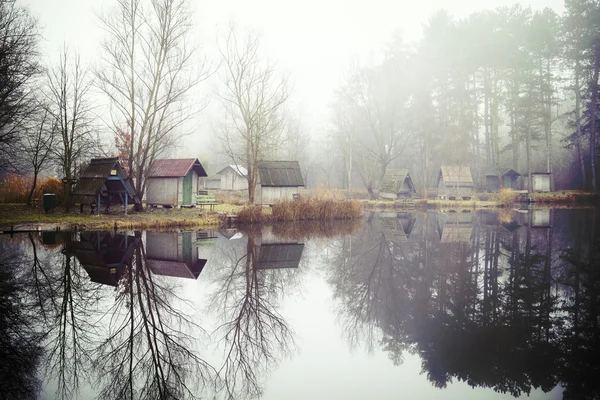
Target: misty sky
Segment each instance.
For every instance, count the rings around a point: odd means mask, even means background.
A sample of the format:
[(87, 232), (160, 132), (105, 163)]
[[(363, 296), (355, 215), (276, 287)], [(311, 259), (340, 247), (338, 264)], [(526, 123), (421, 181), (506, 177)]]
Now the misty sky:
[[(264, 54), (274, 60), (283, 72), (290, 74), (295, 84), (292, 109), (297, 110), (306, 128), (314, 135), (324, 134), (333, 92), (341, 83), (343, 74), (352, 59), (366, 61), (378, 58), (395, 31), (400, 31), (407, 40), (417, 40), (421, 34), (422, 26), (437, 9), (445, 8), (458, 19), (480, 9), (515, 4), (514, 0), (463, 0), (459, 1), (429, 0), (406, 1), (398, 0), (307, 0), (297, 1), (275, 0), (213, 0), (209, 1), (192, 1), (197, 16), (198, 32), (193, 33), (203, 44), (206, 52), (212, 57), (219, 28), (224, 29), (231, 20), (239, 26), (252, 28), (263, 33)], [(83, 59), (90, 63), (97, 62), (100, 49), (98, 44), (103, 35), (96, 13), (109, 10), (116, 2), (115, 0), (17, 0), (28, 5), (33, 14), (39, 18), (45, 38), (42, 49), (47, 60), (57, 59), (57, 50), (63, 42), (80, 52)], [(211, 137), (211, 128), (217, 117), (209, 108), (200, 121), (199, 135), (189, 138), (189, 149)], [(522, 3), (536, 9), (550, 7), (561, 13), (563, 9), (563, 0), (537, 0)], [(215, 85), (207, 82), (202, 89), (209, 93)], [(184, 156), (200, 156), (191, 150), (184, 150)]]

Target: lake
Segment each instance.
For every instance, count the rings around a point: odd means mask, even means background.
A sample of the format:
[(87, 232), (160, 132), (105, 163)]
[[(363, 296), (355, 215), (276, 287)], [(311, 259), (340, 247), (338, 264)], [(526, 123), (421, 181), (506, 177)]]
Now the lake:
[(600, 397), (600, 271), (597, 260), (600, 256), (600, 211), (593, 209), (537, 209), (494, 212), (367, 213), (363, 220), (244, 227), (240, 230), (163, 232), (37, 232), (0, 236), (0, 367), (5, 398), (30, 398), (123, 399), (127, 398), (344, 399), (506, 399), (524, 397), (535, 399), (588, 399)]

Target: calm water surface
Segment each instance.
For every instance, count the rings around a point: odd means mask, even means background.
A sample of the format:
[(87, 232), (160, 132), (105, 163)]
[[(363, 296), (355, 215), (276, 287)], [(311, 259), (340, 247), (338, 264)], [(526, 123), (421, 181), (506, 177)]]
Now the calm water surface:
[(4, 398), (117, 399), (137, 398), (388, 399), (506, 399), (520, 397), (536, 399), (591, 399), (600, 397), (600, 270), (596, 260), (600, 255), (599, 211), (589, 210), (525, 210), (521, 212), (435, 213), (375, 213), (366, 215), (363, 221), (247, 228), (241, 231), (36, 233), (0, 236), (0, 366)]

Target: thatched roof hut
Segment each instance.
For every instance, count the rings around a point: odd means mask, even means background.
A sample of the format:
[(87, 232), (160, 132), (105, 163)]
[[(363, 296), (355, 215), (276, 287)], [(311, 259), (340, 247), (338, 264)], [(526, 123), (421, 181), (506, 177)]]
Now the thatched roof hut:
[(404, 197), (412, 197), (413, 194), (416, 194), (416, 190), (413, 182), (407, 169), (388, 169), (383, 177), (380, 189), (380, 197), (384, 198), (393, 199)]

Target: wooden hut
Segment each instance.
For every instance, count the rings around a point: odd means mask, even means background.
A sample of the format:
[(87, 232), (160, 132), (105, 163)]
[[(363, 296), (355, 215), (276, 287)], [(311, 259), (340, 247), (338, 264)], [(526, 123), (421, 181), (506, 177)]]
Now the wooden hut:
[(533, 192), (549, 192), (551, 187), (550, 182), (552, 173), (546, 172), (533, 172), (531, 175), (532, 184), (532, 188), (529, 188), (529, 183), (528, 174), (525, 175), (524, 184), (525, 188)]
[(547, 228), (552, 227), (551, 220), (551, 210), (546, 208), (547, 209), (532, 209), (530, 212), (530, 226), (534, 228)]
[(124, 204), (126, 214), (128, 203), (139, 203), (140, 199), (136, 196), (131, 182), (126, 175), (117, 158), (96, 158), (91, 160), (89, 164), (83, 171), (74, 189), (72, 199), (74, 204), (80, 204), (82, 212), (84, 205), (90, 205), (91, 209), (96, 208), (99, 215), (100, 212), (100, 204), (103, 202), (109, 208), (111, 204)]
[(388, 199), (406, 198), (410, 198), (417, 192), (407, 169), (388, 169), (383, 177), (380, 189), (380, 197)]
[(511, 169), (505, 168), (502, 168), (490, 171), (486, 175), (486, 187), (488, 192), (498, 192), (501, 188), (512, 189), (517, 189), (517, 182), (520, 174), (515, 171)]
[(473, 196), (474, 186), (470, 168), (462, 166), (442, 166), (439, 172), (437, 186), (438, 196), (443, 198), (456, 199), (456, 198), (469, 199)]
[(196, 205), (196, 196), (198, 192), (198, 177), (206, 177), (207, 175), (205, 170), (197, 158), (188, 158), (186, 159), (167, 159), (155, 160), (150, 167), (147, 179), (146, 203), (150, 206), (178, 206), (188, 207)]
[(164, 233), (154, 232), (146, 232), (146, 264), (154, 274), (159, 275), (191, 279), (197, 279), (208, 260), (200, 258), (198, 250), (198, 244), (195, 232)]
[(134, 236), (123, 234), (112, 234), (109, 232), (81, 232), (76, 240), (67, 242), (66, 250), (67, 254), (75, 256), (88, 274), (92, 282), (117, 287), (121, 275), (126, 266), (132, 262), (132, 257), (136, 248), (141, 245), (141, 239)]
[(440, 243), (469, 243), (472, 234), (473, 226), (471, 213), (437, 213), (438, 228), (440, 233)]
[(234, 191), (243, 190), (248, 190), (247, 169), (242, 166), (238, 165), (229, 165), (216, 173), (221, 176), (221, 181), (220, 186), (221, 190), (230, 190)]
[(409, 240), (411, 234), (416, 221), (416, 219), (411, 213), (391, 213), (381, 212), (379, 215), (383, 235), (388, 241), (396, 244), (406, 242)]
[(256, 267), (258, 269), (270, 269), (293, 268), (298, 268), (304, 248), (304, 243), (264, 243), (259, 246)]
[(211, 175), (213, 176), (204, 177), (200, 177), (198, 187), (202, 187), (206, 190), (220, 190), (221, 188), (221, 177), (217, 175)]
[(299, 194), (299, 188), (304, 186), (304, 182), (298, 161), (259, 161), (257, 165), (258, 171), (258, 181), (255, 191), (255, 204), (260, 205), (271, 205), (279, 201), (284, 201), (293, 200), (295, 194)]

